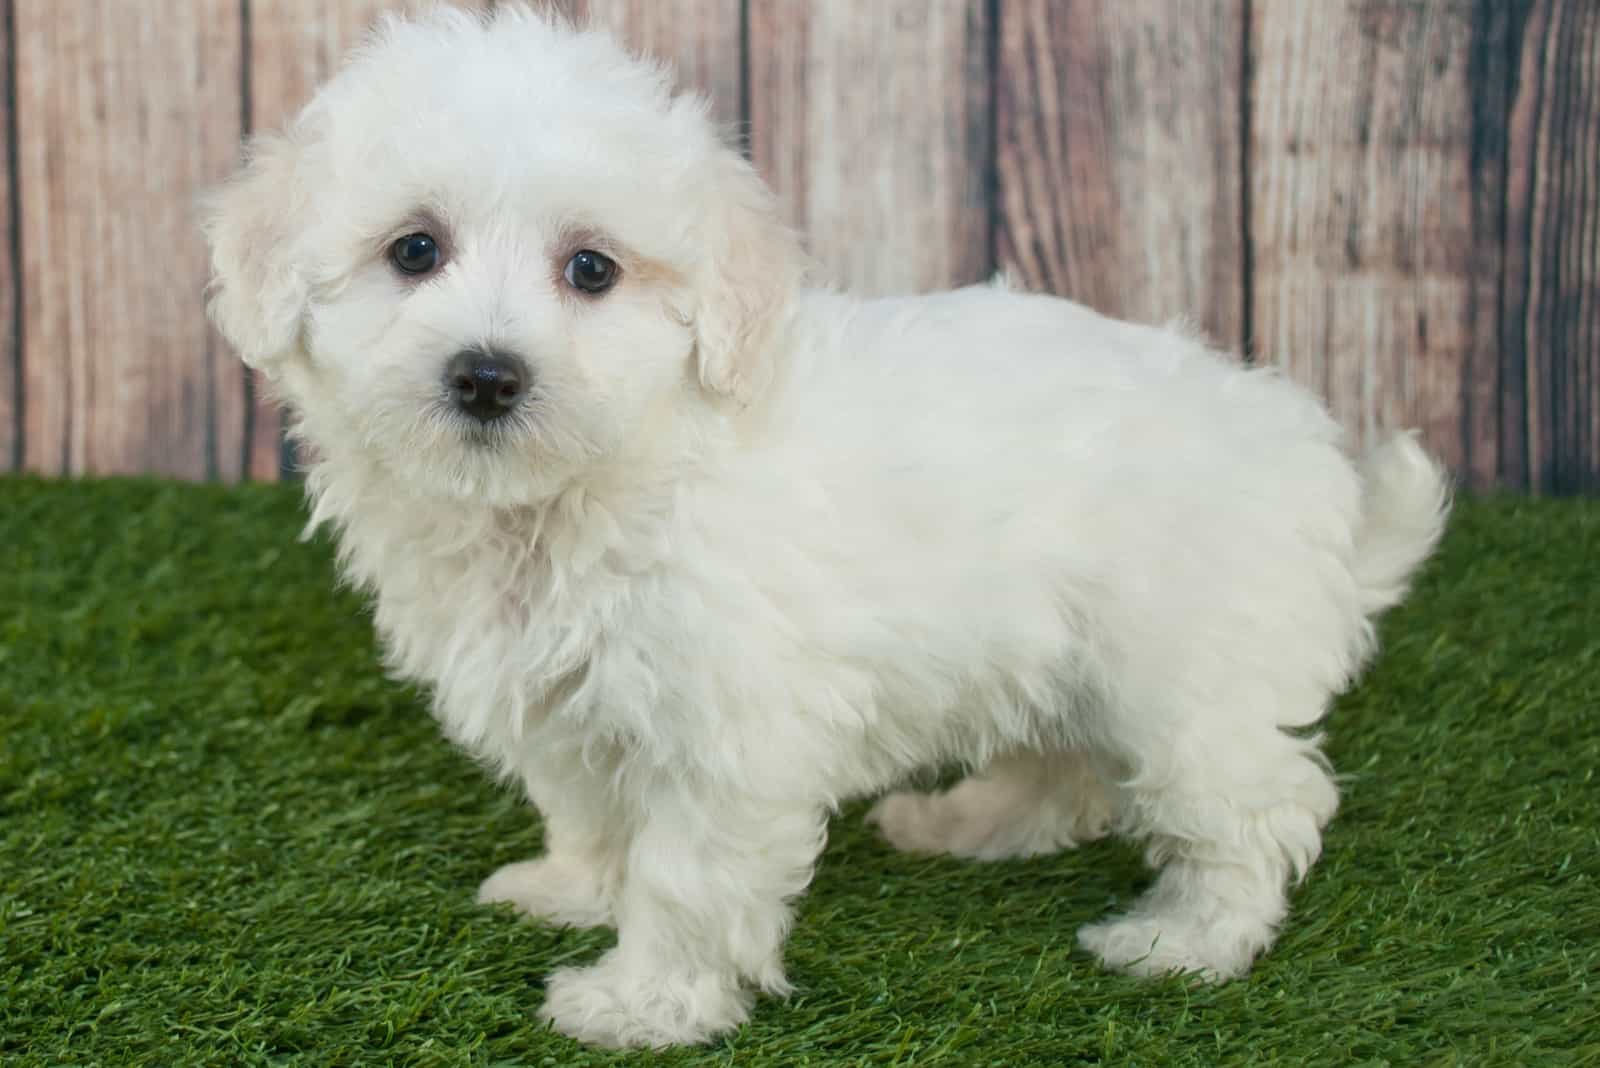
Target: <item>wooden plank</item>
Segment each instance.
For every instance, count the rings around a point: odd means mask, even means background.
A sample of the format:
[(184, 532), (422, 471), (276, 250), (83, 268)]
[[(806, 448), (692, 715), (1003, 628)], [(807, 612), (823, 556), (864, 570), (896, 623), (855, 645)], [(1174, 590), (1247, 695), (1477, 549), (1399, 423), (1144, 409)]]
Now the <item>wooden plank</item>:
[(1547, 494), (1600, 491), (1600, 6), (1589, 0), (1535, 0), (1519, 35), (1515, 87), (1509, 128), (1503, 342), (1510, 358), (1502, 413), (1508, 448), (1506, 480)]
[(748, 83), (753, 159), (777, 191), (791, 222), (806, 234), (810, 248), (839, 281), (863, 293), (919, 291), (982, 279), (994, 268), (989, 202), (992, 161), (992, 43), (989, 4), (983, 0), (817, 0), (807, 4), (751, 3), (748, 9)]
[(632, 49), (672, 62), (678, 71), (680, 84), (709, 94), (716, 119), (731, 126), (743, 123), (742, 47), (741, 32), (742, 0), (587, 0), (581, 7), (595, 22), (611, 29)]
[(1238, 351), (1245, 345), (1245, 248), (1241, 206), (1244, 0), (1210, 0), (1180, 5), (1161, 0), (1103, 3), (1098, 0), (1001, 0), (998, 87), (998, 251), (1001, 264), (1028, 287), (1068, 296), (1115, 316), (1150, 322), (1187, 318), (1222, 346)]
[(1475, 0), (1318, 0), (1256, 0), (1251, 26), (1253, 302), (1259, 352), (1322, 393), (1357, 444), (1369, 444), (1395, 428), (1420, 427), (1430, 448), (1458, 470), (1466, 461), (1464, 381), (1483, 331), (1493, 336), (1494, 318), (1483, 306), (1480, 273), (1498, 270), (1498, 235), (1483, 232), (1483, 211), (1474, 212), (1472, 56)]
[(1459, 472), (1463, 483), (1474, 489), (1526, 485), (1525, 459), (1520, 447), (1508, 448), (1502, 409), (1513, 396), (1512, 412), (1519, 421), (1523, 412), (1521, 356), (1503, 345), (1502, 276), (1506, 258), (1506, 183), (1512, 82), (1527, 14), (1527, 3), (1479, 3), (1472, 13), (1470, 55), (1466, 84), (1471, 97), (1471, 147), (1469, 153), (1469, 176), (1474, 265), (1468, 292), (1467, 327), (1470, 335), (1462, 384), (1462, 455)]
[(193, 195), (230, 169), (240, 128), (240, 6), (237, 0), (201, 0), (165, 7), (159, 17), (144, 5), (110, 0), (15, 0), (16, 120), (25, 291), (22, 309), (25, 461), (30, 470), (55, 473), (151, 471), (191, 478), (237, 475), (218, 405), (244, 392), (242, 370), (216, 351), (201, 310), (208, 261), (191, 209)]
[(20, 325), (17, 315), (18, 264), (16, 255), (18, 239), (12, 180), (14, 162), (13, 135), (13, 31), (14, 25), (12, 0), (0, 0), (0, 70), (6, 71), (7, 91), (0, 95), (0, 206), (0, 247), (4, 253), (0, 258), (0, 471), (16, 471), (22, 464), (22, 420)]

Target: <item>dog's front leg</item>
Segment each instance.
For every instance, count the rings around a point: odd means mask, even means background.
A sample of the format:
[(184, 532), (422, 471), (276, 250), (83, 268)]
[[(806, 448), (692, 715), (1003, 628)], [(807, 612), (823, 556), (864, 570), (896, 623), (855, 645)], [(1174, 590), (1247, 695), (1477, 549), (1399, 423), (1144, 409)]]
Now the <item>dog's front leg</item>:
[(678, 783), (653, 785), (637, 802), (638, 829), (628, 851), (622, 887), (616, 903), (619, 943), (591, 967), (555, 971), (548, 979), (542, 1016), (565, 1034), (599, 1045), (660, 1047), (702, 1042), (745, 1021), (755, 987), (771, 993), (787, 993), (781, 950), (791, 916), (790, 901), (805, 888), (825, 837), (825, 813), (820, 805), (776, 801)]

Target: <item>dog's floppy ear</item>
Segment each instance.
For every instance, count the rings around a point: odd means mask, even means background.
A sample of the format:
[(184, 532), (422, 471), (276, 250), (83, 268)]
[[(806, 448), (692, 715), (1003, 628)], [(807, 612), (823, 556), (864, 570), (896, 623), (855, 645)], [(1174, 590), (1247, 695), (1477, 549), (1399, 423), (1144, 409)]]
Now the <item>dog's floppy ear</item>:
[(698, 305), (694, 316), (699, 380), (705, 388), (748, 405), (772, 376), (776, 335), (805, 274), (808, 261), (795, 234), (780, 220), (772, 193), (747, 161), (729, 149), (716, 153), (713, 175), (704, 188), (710, 199), (706, 208), (704, 258), (697, 277)]
[(269, 134), (252, 141), (244, 168), (202, 200), (203, 229), (210, 246), (213, 270), (208, 303), (209, 316), (247, 364), (271, 375), (277, 360), (297, 346), (307, 299), (307, 284), (290, 251), (295, 222), (305, 212), (305, 199), (296, 175), (296, 148), (289, 139)]

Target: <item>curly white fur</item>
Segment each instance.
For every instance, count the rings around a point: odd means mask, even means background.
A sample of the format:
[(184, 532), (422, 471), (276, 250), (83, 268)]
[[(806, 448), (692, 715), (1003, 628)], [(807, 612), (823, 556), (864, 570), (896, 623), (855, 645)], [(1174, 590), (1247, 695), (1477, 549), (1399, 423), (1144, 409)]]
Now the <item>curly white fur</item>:
[[(620, 942), (597, 964), (551, 975), (543, 1012), (560, 1030), (594, 1043), (655, 1046), (702, 1041), (745, 1020), (754, 990), (786, 991), (781, 946), (835, 808), (934, 764), (965, 762), (976, 776), (939, 798), (891, 795), (872, 816), (896, 846), (989, 858), (1045, 853), (1112, 830), (1147, 841), (1157, 883), (1129, 913), (1083, 928), (1080, 941), (1109, 965), (1143, 974), (1182, 969), (1220, 978), (1242, 974), (1285, 916), (1285, 885), (1313, 864), (1338, 794), (1309, 728), (1373, 651), (1372, 616), (1395, 602), (1441, 532), (1446, 480), (1409, 436), (1354, 464), (1319, 402), (1270, 370), (1242, 368), (1185, 333), (1115, 322), (1067, 301), (990, 287), (872, 302), (804, 285), (808, 263), (748, 165), (719, 138), (698, 99), (673, 95), (664, 70), (629, 57), (607, 37), (502, 3), (489, 19), (446, 9), (387, 23), (284, 133), (257, 140), (248, 167), (209, 202), (216, 320), (247, 360), (274, 380), (308, 452), (313, 522), (337, 527), (346, 572), (376, 595), (376, 622), (395, 670), (432, 688), (445, 733), (525, 790), (544, 818), (547, 854), (490, 876), (479, 894), (557, 923), (617, 925)], [(535, 377), (529, 402), (485, 436), (450, 408), (439, 375), (453, 352), (482, 344), (519, 354)], [(561, 279), (564, 258), (599, 243), (619, 261), (622, 281), (602, 298), (577, 295)], [(423, 282), (402, 278), (383, 255), (397, 234), (435, 228), (447, 263)]]

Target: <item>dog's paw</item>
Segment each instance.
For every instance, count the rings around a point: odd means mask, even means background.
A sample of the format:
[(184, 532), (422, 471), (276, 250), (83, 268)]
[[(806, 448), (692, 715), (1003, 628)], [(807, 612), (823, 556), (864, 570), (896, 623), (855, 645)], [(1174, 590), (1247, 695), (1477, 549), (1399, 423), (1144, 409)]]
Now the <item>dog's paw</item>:
[(876, 825), (887, 842), (900, 852), (936, 854), (955, 851), (953, 841), (955, 828), (940, 810), (940, 796), (910, 791), (901, 791), (885, 796), (870, 809), (865, 818), (867, 823)]
[(1105, 835), (1110, 822), (1110, 806), (1096, 793), (1068, 806), (1056, 798), (1032, 796), (1005, 785), (971, 778), (948, 792), (928, 794), (905, 791), (886, 796), (867, 813), (867, 822), (877, 824), (886, 840), (900, 852), (942, 854), (987, 861), (1047, 855)]
[(737, 1027), (747, 1019), (752, 997), (729, 978), (714, 974), (667, 976), (629, 971), (614, 949), (592, 967), (560, 969), (547, 978), (545, 1001), (539, 1015), (556, 1030), (583, 1043), (612, 1048), (633, 1047), (660, 1048), (701, 1043)]
[(1139, 977), (1151, 977), (1175, 973), (1189, 973), (1209, 982), (1221, 982), (1246, 974), (1258, 947), (1264, 944), (1266, 931), (1254, 934), (1226, 929), (1228, 925), (1204, 925), (1181, 916), (1134, 913), (1083, 926), (1078, 932), (1079, 946), (1098, 957), (1105, 967)]
[(476, 898), (479, 904), (511, 904), (520, 912), (557, 926), (588, 927), (608, 925), (612, 922), (609, 895), (599, 874), (576, 857), (546, 856), (534, 860), (509, 864), (500, 868), (481, 884)]

